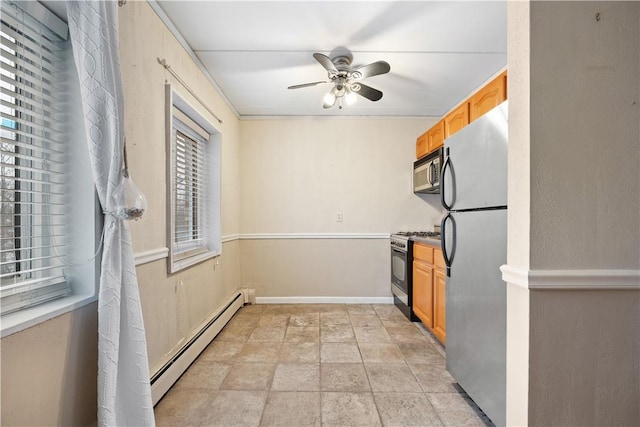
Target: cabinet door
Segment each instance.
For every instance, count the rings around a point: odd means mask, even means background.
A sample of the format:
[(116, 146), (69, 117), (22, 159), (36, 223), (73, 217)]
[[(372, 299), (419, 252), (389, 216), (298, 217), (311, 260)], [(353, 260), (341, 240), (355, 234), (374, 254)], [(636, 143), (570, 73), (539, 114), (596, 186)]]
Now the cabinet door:
[(447, 138), (454, 134), (469, 124), (469, 103), (470, 102), (466, 101), (458, 107), (447, 115), (444, 119), (444, 138)]
[(433, 287), (434, 299), (433, 326), (433, 334), (439, 339), (443, 345), (446, 343), (446, 280), (444, 270), (436, 269), (433, 274), (434, 283)]
[(428, 132), (424, 133), (424, 134), (417, 138), (416, 145), (416, 158), (418, 159), (424, 156), (429, 153), (428, 144)]
[(433, 268), (427, 264), (417, 261), (413, 261), (413, 311), (428, 328), (433, 328)]
[(476, 119), (506, 100), (506, 71), (492, 81), (476, 93), (470, 98), (469, 113), (470, 123)]
[(430, 129), (428, 133), (429, 137), (428, 142), (428, 152), (431, 152), (444, 145), (444, 120), (442, 120), (435, 125), (435, 126)]

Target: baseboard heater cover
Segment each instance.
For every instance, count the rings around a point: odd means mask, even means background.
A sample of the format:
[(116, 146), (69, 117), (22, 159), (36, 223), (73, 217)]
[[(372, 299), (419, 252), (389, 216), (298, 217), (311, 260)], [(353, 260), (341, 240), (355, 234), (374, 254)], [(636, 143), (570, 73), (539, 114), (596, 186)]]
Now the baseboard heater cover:
[(153, 405), (156, 405), (163, 396), (188, 368), (199, 355), (209, 344), (239, 309), (244, 305), (245, 299), (243, 293), (239, 291), (232, 296), (224, 307), (215, 313), (183, 347), (164, 365), (151, 378), (151, 389)]

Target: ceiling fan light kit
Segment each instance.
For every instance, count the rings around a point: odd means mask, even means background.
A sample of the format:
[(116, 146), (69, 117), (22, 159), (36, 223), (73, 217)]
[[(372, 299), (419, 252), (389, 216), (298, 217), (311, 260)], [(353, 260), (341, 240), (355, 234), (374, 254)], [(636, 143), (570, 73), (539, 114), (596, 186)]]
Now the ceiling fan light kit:
[(352, 58), (350, 55), (340, 55), (330, 58), (323, 54), (314, 52), (313, 56), (327, 71), (329, 80), (289, 86), (288, 89), (296, 89), (313, 86), (326, 83), (333, 83), (334, 87), (323, 97), (323, 108), (327, 109), (331, 108), (337, 104), (339, 109), (343, 108), (342, 102), (343, 98), (347, 105), (352, 105), (356, 100), (358, 95), (375, 102), (381, 99), (383, 95), (382, 92), (358, 81), (368, 77), (389, 73), (390, 67), (388, 63), (384, 61), (379, 61), (353, 69), (351, 68)]

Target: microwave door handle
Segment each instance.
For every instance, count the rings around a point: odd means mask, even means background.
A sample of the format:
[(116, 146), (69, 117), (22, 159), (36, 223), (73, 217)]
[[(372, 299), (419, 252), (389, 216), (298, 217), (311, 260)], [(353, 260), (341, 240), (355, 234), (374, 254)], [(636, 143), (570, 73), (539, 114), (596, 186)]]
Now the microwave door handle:
[(433, 162), (432, 161), (429, 165), (429, 182), (430, 186), (433, 186), (435, 181), (435, 178), (434, 174), (435, 166)]

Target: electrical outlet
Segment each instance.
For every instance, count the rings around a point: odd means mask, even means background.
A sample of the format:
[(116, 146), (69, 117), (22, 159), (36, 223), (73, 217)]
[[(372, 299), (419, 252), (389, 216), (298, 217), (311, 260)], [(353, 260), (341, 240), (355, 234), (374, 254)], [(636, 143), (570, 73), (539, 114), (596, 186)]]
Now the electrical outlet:
[(343, 220), (343, 214), (340, 212), (339, 211), (336, 215), (336, 222), (342, 222)]

